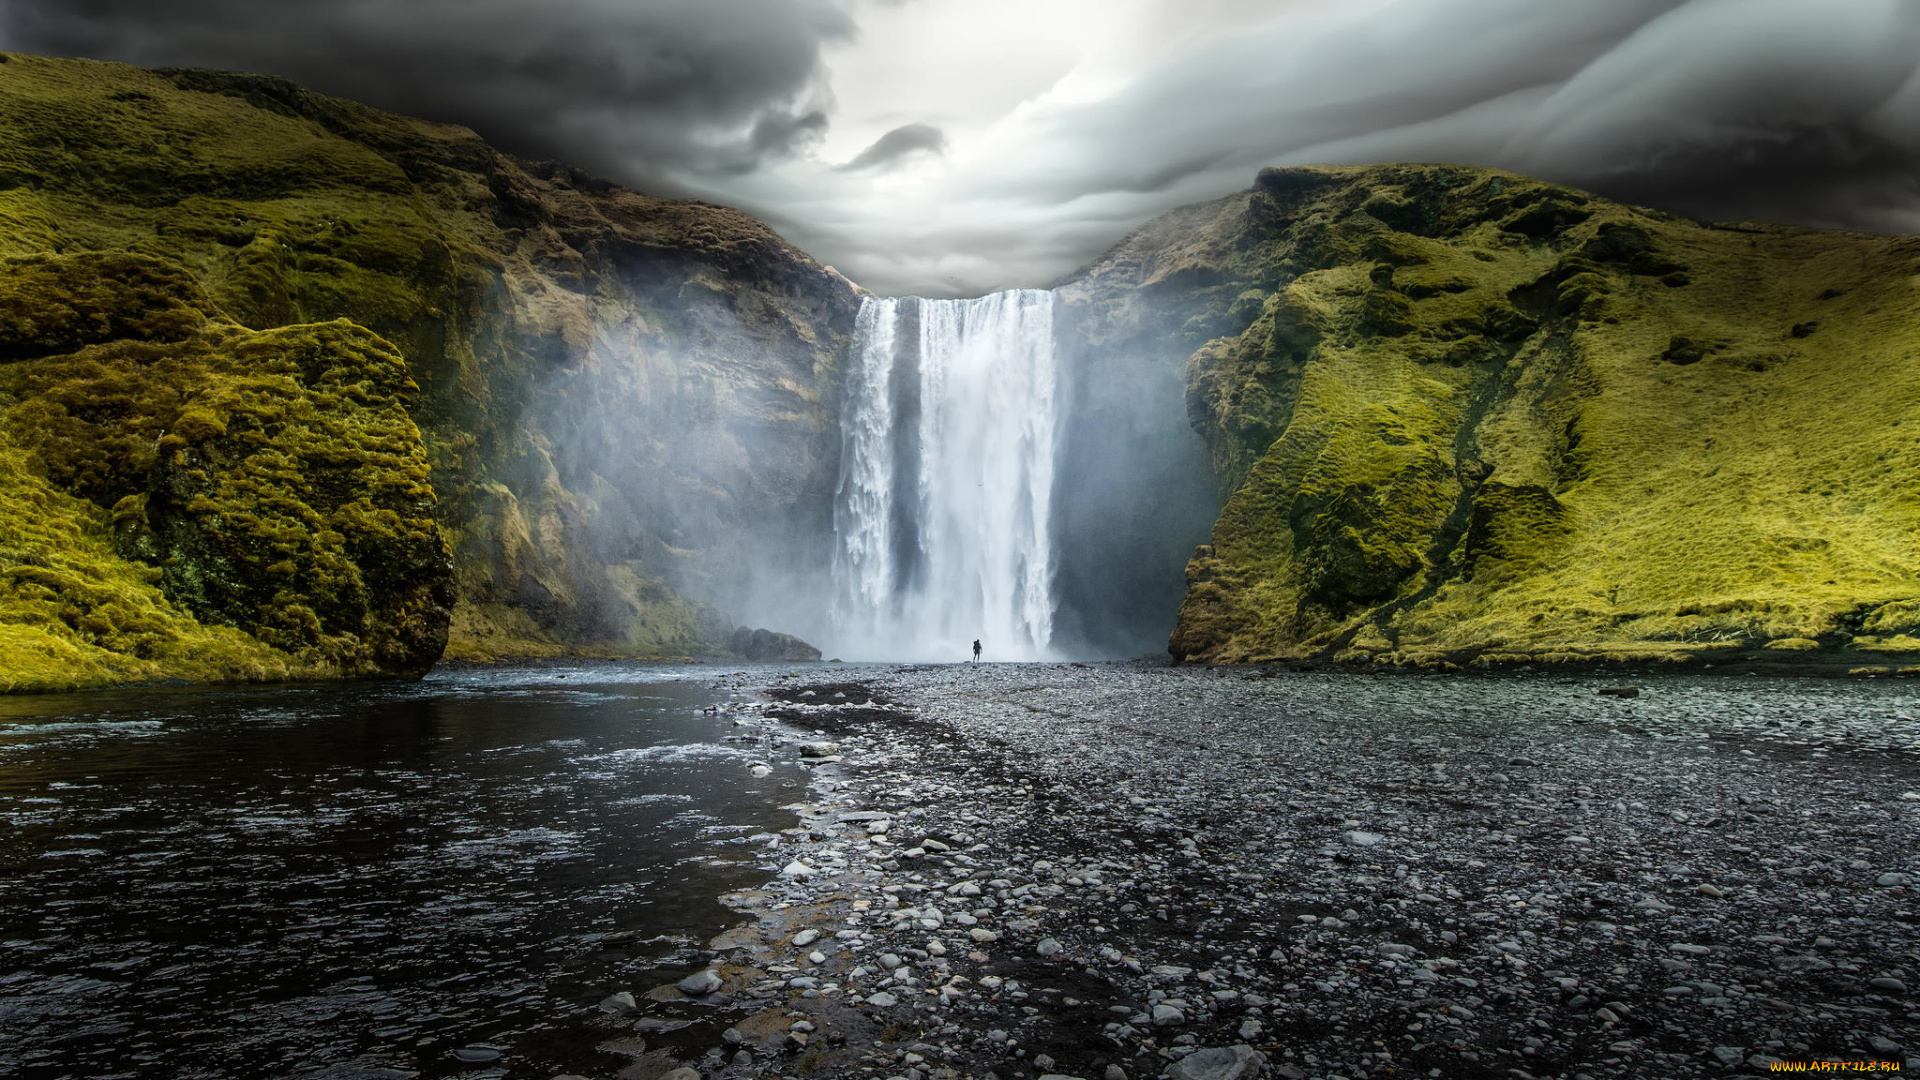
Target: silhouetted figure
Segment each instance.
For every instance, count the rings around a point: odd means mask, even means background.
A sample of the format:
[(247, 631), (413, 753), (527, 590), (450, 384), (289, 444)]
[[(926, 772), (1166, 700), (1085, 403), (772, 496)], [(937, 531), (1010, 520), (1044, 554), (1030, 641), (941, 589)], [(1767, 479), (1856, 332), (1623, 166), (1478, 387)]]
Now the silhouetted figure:
[(982, 646), (980, 640), (976, 639), (972, 642), (973, 662), (978, 664), (982, 651)]

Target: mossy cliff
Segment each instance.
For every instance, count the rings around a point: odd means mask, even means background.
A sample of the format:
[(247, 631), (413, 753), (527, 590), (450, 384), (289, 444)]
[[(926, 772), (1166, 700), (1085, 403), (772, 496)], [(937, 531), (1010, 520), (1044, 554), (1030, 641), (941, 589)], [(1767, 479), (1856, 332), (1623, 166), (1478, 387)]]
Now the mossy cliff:
[(0, 689), (50, 688), (162, 676), (216, 680), (422, 672), (441, 655), (452, 596), (446, 545), (436, 524), (425, 449), (406, 407), (418, 392), (399, 354), (374, 334), (345, 320), (254, 331), (228, 321), (190, 274), (173, 264), (125, 252), (0, 257), (0, 502), (10, 527), (0, 539)]
[(0, 54), (0, 501), (29, 527), (0, 539), (0, 668), (17, 688), (160, 677), (219, 678), (421, 670), (447, 648), (455, 656), (724, 649), (735, 627), (688, 593), (727, 603), (747, 596), (781, 551), (826, 543), (837, 448), (832, 416), (839, 357), (858, 302), (853, 286), (736, 211), (639, 195), (556, 166), (516, 161), (464, 129), (393, 116), (268, 78)]
[(1399, 665), (1822, 656), (1867, 667), (1920, 656), (1920, 240), (1684, 220), (1498, 171), (1436, 165), (1264, 170), (1252, 191), (1179, 212), (1140, 231), (1062, 290), (1090, 341), (1156, 336), (1187, 352), (1188, 413), (1207, 443), (1225, 504), (1208, 544), (1194, 554), (1171, 651), (1184, 660), (1237, 661), (1325, 658)]

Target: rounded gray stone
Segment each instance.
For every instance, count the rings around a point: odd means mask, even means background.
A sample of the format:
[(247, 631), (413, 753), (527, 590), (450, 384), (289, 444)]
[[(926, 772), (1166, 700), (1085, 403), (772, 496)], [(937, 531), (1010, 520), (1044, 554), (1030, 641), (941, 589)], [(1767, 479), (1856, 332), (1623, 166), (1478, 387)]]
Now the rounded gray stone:
[(1244, 1044), (1229, 1047), (1201, 1049), (1171, 1064), (1162, 1074), (1167, 1080), (1251, 1080), (1259, 1075), (1265, 1061), (1264, 1055)]

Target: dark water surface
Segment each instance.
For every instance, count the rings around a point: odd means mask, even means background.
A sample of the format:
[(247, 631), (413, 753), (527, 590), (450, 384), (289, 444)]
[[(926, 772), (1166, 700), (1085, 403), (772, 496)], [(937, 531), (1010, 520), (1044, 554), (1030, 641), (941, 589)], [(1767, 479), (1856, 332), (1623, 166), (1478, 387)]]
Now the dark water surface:
[[(321, 685), (263, 689), (162, 689), (0, 699), (0, 1075), (40, 1078), (366, 1076), (370, 1067), (467, 1076), (612, 1072), (625, 1060), (594, 1049), (609, 1031), (595, 1004), (614, 990), (644, 991), (731, 919), (713, 897), (763, 878), (770, 834), (794, 823), (779, 807), (802, 797), (802, 769), (775, 761), (703, 708), (715, 699), (700, 670), (609, 666), (444, 673), (419, 683)], [(480, 1042), (506, 1051), (492, 1065), (461, 1064), (452, 1051)], [(748, 767), (765, 758), (772, 774), (754, 779)]]

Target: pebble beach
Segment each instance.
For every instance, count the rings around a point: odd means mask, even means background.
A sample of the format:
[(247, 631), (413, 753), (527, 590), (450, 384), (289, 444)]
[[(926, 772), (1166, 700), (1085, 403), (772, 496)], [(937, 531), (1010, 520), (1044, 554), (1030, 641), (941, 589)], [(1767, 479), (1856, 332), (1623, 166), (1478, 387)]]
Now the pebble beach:
[(770, 884), (726, 898), (745, 920), (713, 943), (687, 978), (604, 1006), (640, 1031), (678, 1031), (673, 1052), (640, 1055), (624, 1077), (1125, 1078), (1740, 1077), (1834, 1061), (1855, 1072), (1920, 1068), (1920, 707), (1908, 682), (1665, 674), (1404, 676), (1117, 664), (989, 665), (758, 670), (721, 679), (741, 741), (808, 762), (813, 777), (796, 824), (769, 845)]

